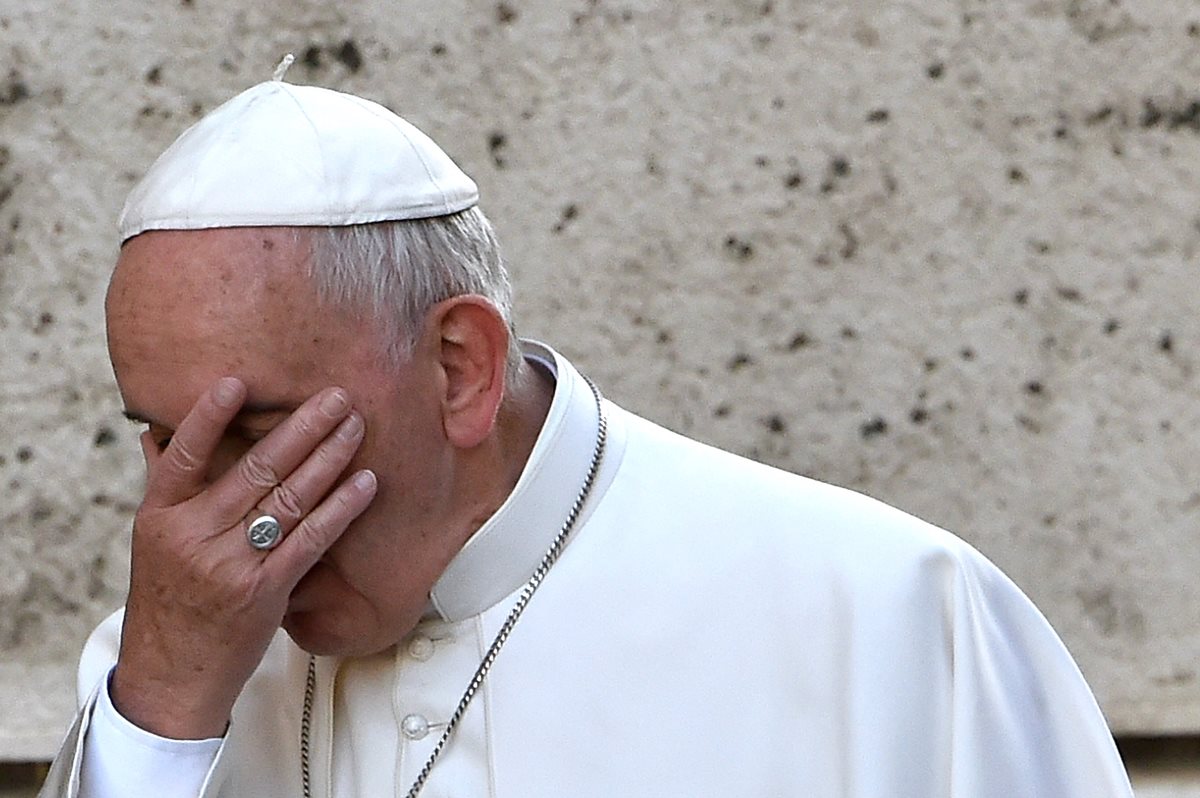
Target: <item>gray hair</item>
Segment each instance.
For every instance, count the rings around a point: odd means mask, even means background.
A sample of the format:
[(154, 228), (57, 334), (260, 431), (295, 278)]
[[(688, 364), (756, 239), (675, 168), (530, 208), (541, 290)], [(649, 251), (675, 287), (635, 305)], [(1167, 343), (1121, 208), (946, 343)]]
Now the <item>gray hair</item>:
[(495, 234), (490, 222), (476, 206), (451, 215), (416, 220), (392, 221), (340, 227), (307, 228), (311, 247), (309, 270), (321, 300), (371, 314), (387, 344), (384, 355), (398, 365), (411, 355), (426, 313), (440, 301), (463, 294), (479, 294), (492, 302), (508, 326), (510, 337), (507, 365), (509, 376), (515, 374), (521, 360), (511, 316), (511, 286)]

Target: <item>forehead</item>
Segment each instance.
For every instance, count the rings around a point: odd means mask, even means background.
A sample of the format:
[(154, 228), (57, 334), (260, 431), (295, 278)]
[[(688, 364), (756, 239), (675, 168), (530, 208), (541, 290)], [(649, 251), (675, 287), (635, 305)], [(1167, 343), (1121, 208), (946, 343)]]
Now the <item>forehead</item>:
[(156, 231), (136, 236), (124, 245), (110, 284), (106, 304), (109, 350), (119, 387), (129, 409), (154, 418), (180, 417), (204, 388), (222, 375), (239, 376), (250, 386), (252, 399), (275, 401), (308, 391), (313, 380), (330, 379), (340, 360), (351, 356), (369, 334), (346, 313), (320, 304), (308, 274), (308, 251), (304, 238), (289, 228), (233, 228), (196, 231)]

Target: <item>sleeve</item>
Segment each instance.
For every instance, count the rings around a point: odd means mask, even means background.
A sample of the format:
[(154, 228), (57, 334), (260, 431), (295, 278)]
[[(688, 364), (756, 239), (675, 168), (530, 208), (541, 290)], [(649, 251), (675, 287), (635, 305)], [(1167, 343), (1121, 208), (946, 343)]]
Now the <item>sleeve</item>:
[(139, 728), (120, 715), (112, 704), (107, 687), (108, 677), (115, 662), (120, 638), (121, 612), (107, 618), (92, 634), (81, 657), (78, 679), (80, 709), (39, 793), (39, 798), (113, 798), (134, 795), (153, 795), (165, 798), (209, 798), (218, 792), (222, 771), (224, 740), (171, 740), (159, 737)]
[(1133, 798), (1130, 785), (1106, 721), (1074, 661), (1045, 618), (1008, 578), (974, 550), (964, 546), (956, 567), (947, 621), (951, 631), (950, 754), (951, 798)]
[(160, 737), (144, 730), (125, 719), (112, 705), (106, 678), (101, 681), (92, 712), (92, 721), (83, 740), (79, 798), (120, 798), (131, 795), (151, 795), (163, 798), (194, 798), (202, 794), (224, 739), (174, 740)]

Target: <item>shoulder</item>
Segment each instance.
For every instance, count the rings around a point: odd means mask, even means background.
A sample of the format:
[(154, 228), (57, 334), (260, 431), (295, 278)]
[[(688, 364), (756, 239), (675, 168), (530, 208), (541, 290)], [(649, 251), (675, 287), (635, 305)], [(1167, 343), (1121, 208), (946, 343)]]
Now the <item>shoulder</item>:
[(837, 555), (864, 561), (877, 560), (895, 564), (897, 558), (931, 558), (970, 563), (984, 559), (973, 548), (951, 533), (865, 494), (769, 466), (688, 438), (624, 411), (618, 411), (628, 435), (615, 493), (625, 504), (661, 520), (667, 528), (685, 528), (692, 533), (747, 538), (759, 547), (773, 545), (802, 547), (808, 556)]

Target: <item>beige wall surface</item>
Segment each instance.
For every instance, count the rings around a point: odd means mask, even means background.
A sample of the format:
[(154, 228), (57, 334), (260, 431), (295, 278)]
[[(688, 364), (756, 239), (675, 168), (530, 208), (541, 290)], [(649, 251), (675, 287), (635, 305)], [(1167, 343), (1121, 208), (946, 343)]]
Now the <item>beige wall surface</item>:
[(1200, 732), (1200, 546), (1200, 403), (1197, 398), (1200, 219), (1200, 6), (1183, 0), (715, 0), (705, 3), (624, 0), (287, 3), (0, 0), (0, 707), (0, 758), (36, 760), (51, 753), (70, 712), (72, 663), (89, 628), (123, 600), (128, 528), (142, 480), (135, 429), (123, 421), (105, 355), (101, 300), (115, 251), (114, 220), (131, 183), (182, 128), (236, 92), (267, 77), (284, 52), (298, 56), (287, 79), (358, 92), (389, 105), (431, 134), (474, 176), (505, 244), (518, 291), (519, 328), (572, 356), (617, 402), (688, 434), (803, 474), (863, 490), (958, 532), (1000, 564), (1044, 610), (1074, 652), (1117, 731), (1145, 735)]

